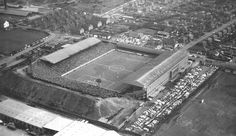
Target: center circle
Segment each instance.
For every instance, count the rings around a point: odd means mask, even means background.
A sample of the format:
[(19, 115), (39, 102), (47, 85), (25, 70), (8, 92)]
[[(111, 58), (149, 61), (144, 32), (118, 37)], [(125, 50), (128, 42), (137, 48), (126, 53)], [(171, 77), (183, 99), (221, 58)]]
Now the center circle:
[(122, 71), (126, 69), (125, 68), (123, 65), (111, 65), (110, 67), (109, 65), (109, 70), (116, 72)]

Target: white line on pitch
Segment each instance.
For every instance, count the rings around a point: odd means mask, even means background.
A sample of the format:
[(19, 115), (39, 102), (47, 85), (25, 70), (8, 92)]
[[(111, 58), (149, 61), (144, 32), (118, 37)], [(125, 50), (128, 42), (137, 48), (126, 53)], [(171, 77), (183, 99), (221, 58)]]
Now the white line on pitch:
[(62, 77), (80, 68), (84, 66), (97, 59), (100, 58), (105, 55), (115, 50), (116, 49), (113, 49), (109, 51), (91, 60), (73, 69), (61, 75)]

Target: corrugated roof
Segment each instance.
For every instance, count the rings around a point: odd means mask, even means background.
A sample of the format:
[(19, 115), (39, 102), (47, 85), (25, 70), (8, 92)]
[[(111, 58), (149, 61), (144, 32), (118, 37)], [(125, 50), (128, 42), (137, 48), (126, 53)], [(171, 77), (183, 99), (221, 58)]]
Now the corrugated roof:
[(172, 55), (171, 55), (163, 60), (162, 60), (160, 64), (155, 66), (153, 69), (138, 79), (137, 81), (145, 86), (147, 86), (151, 84), (152, 82), (158, 78), (172, 67), (175, 65), (181, 60), (185, 57), (187, 56), (185, 51), (178, 51), (176, 52)]
[(168, 51), (169, 52), (165, 52), (156, 57), (139, 69), (126, 77), (123, 81), (125, 83), (126, 83), (137, 86), (143, 87), (145, 86), (141, 83), (137, 81), (137, 80), (151, 70), (156, 66), (163, 62), (166, 58), (170, 57), (173, 53)]
[(18, 120), (32, 125), (41, 128), (46, 128), (52, 130), (59, 131), (53, 136), (120, 136), (119, 134), (114, 131), (110, 131), (86, 122), (74, 120), (68, 118), (62, 117), (59, 115), (51, 113), (52, 112), (45, 111), (41, 109), (31, 107), (25, 104), (12, 99), (7, 99), (0, 102), (0, 113), (2, 114)]
[(58, 116), (59, 115), (53, 114), (51, 113), (40, 109), (34, 108), (31, 107), (23, 103), (21, 103), (17, 101), (11, 99), (7, 99), (7, 100), (0, 102), (0, 113), (2, 114), (18, 120), (32, 125), (41, 128), (52, 120)]
[(68, 126), (59, 132), (54, 135), (55, 136), (94, 136), (90, 134), (92, 133), (96, 133), (93, 135), (100, 136), (100, 133), (105, 133), (106, 130), (105, 130), (101, 128), (102, 129), (96, 129), (99, 128), (93, 125), (78, 121), (75, 121)]
[(31, 12), (32, 14), (32, 12), (20, 10), (18, 9), (12, 9), (8, 8), (7, 10), (3, 9), (0, 8), (0, 14), (6, 14), (20, 16), (28, 16)]
[(169, 51), (163, 53), (152, 60), (144, 66), (125, 78), (122, 82), (126, 83), (142, 87), (147, 86), (151, 83), (156, 79), (158, 78), (170, 68), (176, 64), (175, 62), (180, 62), (178, 61), (182, 59), (187, 56), (185, 55), (187, 54), (182, 51), (178, 51), (175, 53)]
[(53, 64), (55, 64), (81, 51), (97, 44), (101, 42), (102, 41), (98, 39), (93, 37), (89, 37), (91, 38), (88, 38), (79, 42), (73, 44), (65, 48), (59, 50), (55, 52), (48, 55), (42, 57), (41, 60), (43, 60), (49, 62)]
[(101, 136), (121, 136), (116, 132), (111, 130), (106, 132)]
[(23, 104), (19, 103), (15, 103), (14, 101), (7, 99), (7, 100), (0, 102), (0, 113), (4, 115), (6, 115), (10, 117), (14, 118), (21, 113), (29, 109), (29, 107), (28, 107)]
[(32, 109), (27, 110), (24, 112), (16, 116), (15, 119), (17, 119), (21, 121), (25, 122), (34, 126), (38, 126), (37, 127), (41, 128), (55, 118), (56, 118), (57, 115), (38, 109), (34, 108), (30, 108)]
[(60, 131), (73, 122), (73, 120), (66, 118), (62, 117), (58, 117), (56, 118), (44, 126), (44, 128), (51, 129), (49, 130), (54, 130), (59, 132)]
[(106, 130), (104, 129), (91, 124), (78, 121), (75, 121), (62, 130), (54, 135), (55, 136), (120, 136), (117, 132), (113, 131)]

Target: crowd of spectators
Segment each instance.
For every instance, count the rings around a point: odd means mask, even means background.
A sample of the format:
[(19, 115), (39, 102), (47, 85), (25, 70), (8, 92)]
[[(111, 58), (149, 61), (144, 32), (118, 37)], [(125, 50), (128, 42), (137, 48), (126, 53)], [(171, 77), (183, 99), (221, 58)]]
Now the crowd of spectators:
[(114, 48), (114, 44), (107, 44), (101, 43), (91, 48), (83, 51), (76, 55), (72, 56), (68, 59), (62, 61), (57, 64), (50, 64), (41, 60), (39, 60), (31, 65), (29, 69), (28, 67), (28, 71), (32, 76), (32, 77), (58, 85), (67, 88), (80, 92), (88, 94), (95, 96), (106, 97), (116, 96), (118, 95), (115, 91), (111, 90), (104, 89), (97, 86), (84, 83), (64, 77), (60, 76), (63, 74), (74, 68), (75, 68), (99, 56)]

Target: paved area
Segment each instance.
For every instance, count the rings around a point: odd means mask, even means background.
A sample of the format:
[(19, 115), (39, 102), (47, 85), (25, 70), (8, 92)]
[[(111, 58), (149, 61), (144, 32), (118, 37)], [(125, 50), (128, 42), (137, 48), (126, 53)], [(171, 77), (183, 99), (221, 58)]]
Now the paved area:
[(0, 60), (0, 65), (5, 64), (3, 63), (7, 63), (7, 65), (11, 65), (10, 64), (15, 62), (17, 57), (18, 57), (32, 50), (44, 45), (44, 44), (54, 38), (55, 36), (56, 35), (52, 34), (44, 41), (46, 42), (44, 42), (32, 47), (30, 47), (20, 52), (15, 54), (15, 55), (9, 57), (3, 58), (5, 59)]
[(236, 21), (236, 19), (232, 20), (229, 22), (225, 24), (224, 24), (220, 27), (212, 31), (207, 33), (201, 37), (196, 40), (191, 42), (182, 48), (182, 50), (186, 50), (192, 47), (198, 43), (206, 39), (212, 35), (218, 32), (223, 30), (229, 26), (235, 23)]
[(22, 130), (19, 129), (15, 130), (11, 130), (6, 127), (7, 126), (0, 125), (0, 136), (29, 136), (27, 133)]
[(21, 51), (19, 50), (24, 50), (25, 45), (28, 44), (28, 45), (34, 43), (32, 42), (38, 41), (43, 38), (47, 36), (48, 36), (48, 34), (44, 32), (35, 30), (25, 29), (19, 28), (15, 28), (7, 31), (0, 31), (0, 38), (1, 44), (0, 49), (0, 53), (6, 54), (10, 54), (15, 51), (16, 52)]

